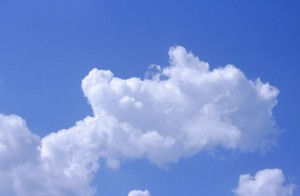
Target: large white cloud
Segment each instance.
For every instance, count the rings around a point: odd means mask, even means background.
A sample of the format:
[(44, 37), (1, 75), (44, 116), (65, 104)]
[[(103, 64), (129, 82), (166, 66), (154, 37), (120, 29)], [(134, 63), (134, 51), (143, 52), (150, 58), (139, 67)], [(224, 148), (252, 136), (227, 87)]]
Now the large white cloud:
[(293, 195), (293, 192), (295, 188), (295, 185), (291, 184), (284, 184), (285, 182), (285, 178), (283, 172), (279, 169), (263, 169), (265, 170), (258, 171), (253, 178), (250, 174), (245, 174), (240, 176), (239, 179), (239, 185), (234, 191), (237, 196), (268, 196), (266, 195), (273, 196), (289, 196)]
[[(9, 180), (5, 182), (8, 188), (4, 189), (8, 195), (18, 192), (33, 195), (44, 193), (51, 195), (92, 195), (95, 190), (89, 186), (93, 179), (94, 174), (98, 171), (100, 159), (106, 160), (107, 165), (112, 168), (119, 168), (122, 161), (128, 159), (145, 158), (156, 164), (163, 164), (176, 161), (180, 158), (193, 155), (203, 150), (215, 147), (244, 151), (264, 150), (274, 144), (276, 140), (277, 130), (272, 114), (272, 109), (277, 101), (278, 90), (267, 83), (262, 83), (259, 79), (255, 81), (248, 80), (241, 71), (232, 65), (210, 70), (208, 64), (201, 61), (182, 47), (178, 46), (170, 49), (170, 66), (163, 68), (156, 65), (151, 66), (145, 79), (136, 78), (122, 79), (114, 76), (111, 71), (94, 69), (82, 80), (82, 89), (93, 110), (94, 114), (76, 123), (73, 127), (50, 134), (40, 139), (28, 130), (23, 120), (15, 116), (3, 116), (0, 125), (0, 159), (8, 169), (1, 168), (0, 172), (5, 174)], [(23, 151), (27, 151), (25, 157)], [(0, 180), (4, 180), (1, 175)]]
[(153, 162), (161, 162), (175, 160), (179, 157), (213, 146), (222, 146), (228, 149), (240, 149), (245, 151), (265, 148), (273, 144), (276, 133), (276, 128), (272, 116), (272, 109), (277, 101), (278, 90), (267, 83), (262, 83), (259, 79), (253, 82), (247, 79), (241, 71), (232, 65), (210, 70), (209, 65), (186, 51), (183, 47), (170, 48), (170, 66), (162, 69), (158, 66), (151, 66), (157, 70), (150, 70), (152, 78), (144, 80), (137, 78), (122, 79), (114, 76), (111, 71), (93, 69), (82, 83), (82, 88), (92, 107), (95, 114), (100, 114), (114, 117), (121, 123), (125, 123), (131, 127), (145, 133), (152, 131), (173, 142), (172, 147), (172, 155), (160, 157), (150, 158)]
[(129, 196), (150, 196), (150, 192), (147, 190), (143, 191), (139, 190), (133, 190), (129, 192), (128, 195)]

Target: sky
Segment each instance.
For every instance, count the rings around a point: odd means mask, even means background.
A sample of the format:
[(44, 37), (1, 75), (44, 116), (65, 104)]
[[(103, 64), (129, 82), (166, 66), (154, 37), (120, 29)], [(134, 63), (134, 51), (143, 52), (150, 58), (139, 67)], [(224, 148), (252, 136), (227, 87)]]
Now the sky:
[(0, 0), (0, 195), (56, 195), (139, 196), (182, 195), (249, 196), (272, 195), (277, 196), (300, 195), (300, 151), (299, 113), (300, 17), (300, 0), (247, 1), (243, 0), (164, 1), (152, 0), (71, 0)]

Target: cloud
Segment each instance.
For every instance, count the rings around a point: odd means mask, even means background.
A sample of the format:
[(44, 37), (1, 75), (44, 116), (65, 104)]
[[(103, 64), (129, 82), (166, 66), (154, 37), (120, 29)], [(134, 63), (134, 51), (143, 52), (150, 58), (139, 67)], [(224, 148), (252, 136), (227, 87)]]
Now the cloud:
[[(63, 165), (59, 165), (59, 162), (53, 163), (49, 160), (42, 157), (40, 152), (41, 148), (41, 141), (39, 137), (31, 132), (27, 127), (25, 122), (21, 117), (14, 115), (6, 115), (0, 114), (0, 191), (0, 195), (70, 195), (91, 195), (95, 192), (88, 184), (89, 180), (87, 180), (85, 176), (79, 177), (72, 179), (72, 176), (68, 176)], [(79, 170), (76, 174), (80, 174)], [(60, 156), (58, 153), (56, 156)]]
[(33, 156), (39, 152), (36, 147), (39, 143), (39, 137), (31, 133), (29, 129), (26, 126), (26, 122), (19, 117), (15, 115), (11, 115), (7, 116), (0, 113), (0, 152), (1, 168), (9, 169), (10, 167), (14, 167), (27, 161), (27, 157)]
[(204, 150), (217, 147), (244, 152), (248, 151), (265, 150), (275, 144), (278, 131), (271, 112), (277, 101), (278, 90), (269, 84), (262, 82), (258, 79), (254, 81), (248, 80), (242, 72), (233, 65), (229, 65), (211, 70), (208, 65), (182, 47), (178, 46), (169, 50), (170, 66), (163, 68), (157, 65), (150, 66), (145, 79), (136, 78), (122, 79), (114, 76), (111, 71), (94, 69), (82, 80), (82, 90), (93, 110), (93, 114), (77, 122), (73, 127), (53, 132), (41, 139), (29, 131), (24, 121), (20, 117), (2, 115), (0, 123), (0, 161), (5, 163), (1, 171), (0, 181), (8, 180), (0, 195), (13, 195), (17, 193), (25, 195), (38, 195), (45, 192), (51, 195), (93, 195), (96, 190), (89, 185), (99, 168), (99, 160), (105, 160), (107, 165), (114, 169), (119, 168), (122, 162), (131, 159), (147, 158), (150, 162), (160, 165), (176, 161), (183, 157), (191, 156)]
[(129, 196), (150, 196), (150, 192), (147, 190), (143, 191), (139, 190), (133, 190), (129, 192), (128, 195)]
[(238, 196), (264, 196), (268, 195), (277, 196), (289, 196), (293, 195), (293, 192), (295, 188), (295, 185), (291, 184), (285, 184), (285, 178), (283, 172), (279, 169), (265, 169), (257, 172), (254, 177), (249, 174), (240, 175), (239, 180), (239, 185), (234, 191), (234, 193)]
[[(18, 185), (17, 181), (18, 176), (14, 174), (16, 174), (20, 167), (26, 167), (30, 161), (36, 161), (34, 159), (38, 153), (37, 146), (39, 143), (39, 137), (31, 133), (27, 127), (25, 121), (19, 117), (15, 115), (10, 115), (8, 116), (0, 114), (0, 177), (0, 195), (13, 195), (17, 193), (16, 191), (12, 192)], [(11, 194), (5, 194), (9, 192)]]
[(151, 78), (142, 79), (136, 78), (122, 79), (114, 76), (111, 71), (94, 69), (88, 74), (82, 82), (82, 89), (96, 115), (109, 116), (116, 118), (119, 123), (125, 124), (132, 129), (137, 130), (144, 134), (150, 132), (169, 142), (166, 148), (172, 148), (172, 155), (168, 156), (159, 156), (156, 151), (149, 155), (146, 148), (146, 157), (155, 163), (173, 161), (182, 156), (196, 153), (203, 149), (216, 146), (221, 146), (227, 149), (239, 149), (243, 151), (250, 151), (267, 148), (274, 144), (277, 132), (275, 123), (272, 116), (272, 109), (277, 102), (278, 90), (267, 83), (263, 83), (258, 79), (254, 81), (248, 80), (241, 71), (232, 65), (210, 70), (208, 63), (201, 61), (191, 53), (187, 52), (183, 47), (178, 46), (170, 49), (169, 53), (171, 66), (164, 68), (157, 66), (151, 66), (150, 74)]

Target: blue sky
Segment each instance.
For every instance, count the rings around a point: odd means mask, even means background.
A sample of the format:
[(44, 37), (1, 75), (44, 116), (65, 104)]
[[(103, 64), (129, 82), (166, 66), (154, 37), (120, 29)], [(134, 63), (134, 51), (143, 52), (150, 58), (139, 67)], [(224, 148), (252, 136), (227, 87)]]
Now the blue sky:
[[(111, 70), (115, 77), (124, 79), (135, 77), (143, 79), (150, 64), (156, 64), (164, 68), (170, 65), (168, 52), (171, 47), (182, 46), (186, 49), (187, 53), (178, 48), (174, 51), (175, 65), (178, 59), (176, 50), (186, 55), (192, 53), (210, 65), (210, 70), (232, 64), (241, 71), (248, 80), (254, 81), (259, 78), (277, 88), (280, 93), (273, 98), (279, 102), (272, 110), (279, 132), (276, 144), (266, 150), (257, 149), (252, 152), (243, 152), (239, 146), (227, 149), (223, 143), (208, 149), (200, 149), (192, 155), (182, 154), (176, 158), (177, 162), (169, 161), (162, 167), (152, 163), (158, 160), (144, 155), (133, 158), (124, 155), (120, 157), (121, 165), (119, 169), (111, 169), (105, 165), (105, 158), (97, 160), (100, 164), (98, 172), (93, 173), (94, 179), (88, 182), (97, 189), (96, 195), (127, 195), (132, 189), (149, 190), (152, 195), (234, 195), (232, 191), (238, 187), (239, 176), (248, 173), (252, 176), (260, 170), (277, 168), (281, 169), (285, 177), (285, 184), (300, 184), (300, 148), (299, 117), (298, 113), (300, 96), (298, 89), (299, 82), (300, 48), (300, 0), (252, 1), (233, 0), (229, 1), (197, 1), (193, 0), (181, 1), (147, 1), (135, 0), (123, 1), (93, 0), (53, 1), (27, 0), (0, 0), (0, 113), (5, 115), (16, 114), (25, 120), (30, 131), (42, 138), (53, 132), (75, 126), (76, 122), (93, 115), (93, 111), (104, 111), (122, 121), (124, 117), (114, 114), (111, 103), (97, 94), (81, 88), (82, 81), (94, 67), (100, 70)], [(4, 132), (5, 126), (1, 125), (2, 138), (15, 137)], [(39, 185), (33, 184), (24, 189), (30, 192)], [(0, 157), (12, 168), (13, 161)], [(16, 190), (8, 189), (6, 193), (14, 194)], [(200, 93), (195, 96), (200, 98), (207, 96)], [(47, 192), (49, 187), (42, 187), (41, 190)], [(297, 187), (292, 193), (299, 195)], [(9, 170), (5, 175), (9, 176), (13, 172)], [(100, 72), (94, 77), (102, 77)], [(132, 115), (129, 110), (125, 115)], [(95, 104), (89, 105), (88, 100)]]

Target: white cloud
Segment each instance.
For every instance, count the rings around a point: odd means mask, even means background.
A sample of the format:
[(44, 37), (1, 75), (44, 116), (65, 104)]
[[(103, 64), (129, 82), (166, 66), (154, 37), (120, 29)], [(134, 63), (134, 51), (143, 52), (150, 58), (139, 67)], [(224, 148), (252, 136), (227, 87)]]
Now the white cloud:
[(128, 195), (129, 196), (150, 196), (150, 192), (147, 190), (143, 191), (139, 190), (133, 190), (129, 192)]
[(94, 69), (82, 80), (82, 89), (93, 110), (94, 114), (76, 123), (73, 127), (50, 134), (40, 139), (27, 129), (24, 121), (19, 117), (2, 115), (0, 123), (0, 161), (6, 166), (2, 168), (0, 180), (5, 182), (0, 192), (4, 195), (14, 195), (14, 193), (36, 195), (47, 192), (51, 195), (92, 195), (95, 191), (90, 185), (93, 179), (94, 174), (98, 171), (100, 159), (105, 160), (108, 166), (114, 169), (119, 168), (122, 161), (128, 159), (145, 158), (156, 164), (163, 164), (176, 161), (180, 158), (193, 155), (203, 150), (219, 146), (228, 149), (244, 151), (264, 150), (274, 144), (277, 133), (276, 126), (272, 114), (272, 110), (277, 101), (278, 90), (270, 85), (259, 80), (255, 81), (248, 80), (241, 71), (232, 65), (210, 70), (208, 64), (201, 61), (182, 47), (170, 48), (170, 66), (165, 68), (154, 66), (148, 73), (146, 79), (135, 78), (123, 79), (114, 76), (111, 71)]
[(222, 146), (228, 149), (239, 149), (243, 151), (249, 151), (266, 148), (273, 144), (277, 131), (272, 116), (272, 109), (277, 101), (278, 90), (267, 83), (262, 83), (259, 79), (255, 81), (248, 80), (241, 71), (232, 65), (210, 70), (208, 63), (203, 62), (182, 47), (170, 48), (170, 67), (162, 68), (156, 65), (151, 67), (151, 73), (146, 75), (153, 77), (144, 80), (137, 78), (122, 79), (114, 76), (111, 71), (93, 69), (82, 82), (82, 88), (92, 107), (94, 114), (100, 114), (114, 117), (120, 122), (144, 133), (151, 131), (169, 140), (173, 140), (172, 149), (173, 156), (149, 158), (154, 162), (169, 162), (211, 146)]
[(11, 115), (7, 116), (0, 114), (0, 153), (1, 167), (8, 168), (13, 167), (16, 165), (21, 164), (27, 161), (27, 156), (31, 157), (38, 153), (38, 151), (36, 147), (39, 143), (39, 137), (35, 135), (34, 136), (26, 126), (26, 122), (19, 117), (15, 115)]
[(291, 184), (285, 184), (285, 178), (283, 172), (279, 169), (266, 169), (257, 172), (253, 178), (250, 174), (248, 174), (240, 175), (239, 180), (239, 185), (235, 191), (234, 189), (234, 193), (238, 196), (264, 196), (268, 195), (273, 196), (289, 196), (293, 195), (293, 192), (295, 188), (295, 185)]
[(0, 195), (14, 195), (15, 191), (12, 192), (17, 185), (19, 184), (15, 183), (18, 176), (14, 175), (16, 170), (24, 165), (26, 165), (30, 162), (36, 160), (30, 160), (38, 154), (37, 146), (39, 142), (38, 136), (32, 134), (28, 129), (24, 120), (19, 117), (15, 115), (11, 115), (7, 116), (0, 114), (0, 177)]
[[(70, 195), (92, 195), (94, 191), (89, 185), (89, 181), (83, 176), (72, 178), (72, 176), (68, 176), (63, 164), (61, 166), (59, 162), (53, 163), (48, 159), (41, 158), (40, 147), (40, 138), (32, 133), (30, 131), (27, 127), (25, 121), (21, 118), (15, 115), (10, 115), (8, 116), (0, 114), (0, 191), (0, 195)], [(56, 154), (56, 160), (59, 160), (59, 156), (64, 157), (65, 155)], [(76, 174), (80, 174), (78, 170)]]

